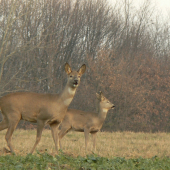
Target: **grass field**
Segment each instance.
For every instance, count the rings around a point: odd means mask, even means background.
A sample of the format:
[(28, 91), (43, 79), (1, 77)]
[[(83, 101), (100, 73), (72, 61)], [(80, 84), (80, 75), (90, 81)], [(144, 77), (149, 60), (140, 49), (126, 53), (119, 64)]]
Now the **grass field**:
[[(170, 133), (144, 133), (122, 132), (115, 132), (111, 133), (107, 132), (98, 132), (97, 139), (96, 151), (97, 152), (93, 153), (92, 146), (92, 141), (89, 142), (89, 151), (85, 154), (85, 149), (84, 138), (83, 133), (73, 132), (68, 133), (62, 140), (62, 145), (63, 149), (58, 156), (50, 156), (55, 151), (54, 147), (54, 143), (51, 134), (51, 130), (44, 130), (42, 136), (41, 140), (39, 144), (36, 149), (38, 150), (32, 155), (28, 155), (35, 141), (36, 134), (36, 130), (15, 130), (12, 141), (16, 151), (16, 155), (12, 155), (6, 151), (7, 145), (4, 137), (5, 137), (6, 130), (0, 132), (0, 167), (5, 164), (7, 160), (12, 162), (17, 168), (21, 167), (21, 169), (28, 169), (23, 167), (24, 163), (18, 165), (17, 162), (24, 162), (29, 164), (28, 168), (35, 169), (44, 169), (41, 166), (38, 168), (37, 163), (39, 162), (40, 166), (44, 162), (45, 169), (51, 169), (59, 168), (64, 169), (78, 169), (75, 166), (92, 169), (100, 169), (94, 167), (101, 167), (98, 165), (102, 164), (101, 169), (102, 169), (106, 169), (102, 166), (106, 166), (109, 170), (114, 165), (113, 169), (141, 169), (141, 167), (145, 166), (144, 169), (147, 167), (154, 167), (151, 169), (170, 169), (170, 146), (169, 148), (170, 140)], [(28, 162), (32, 160), (36, 160), (35, 167), (29, 167), (31, 164)]]
[[(101, 156), (110, 158), (115, 157), (136, 158), (140, 157), (145, 158), (150, 158), (156, 155), (159, 157), (170, 156), (170, 133), (145, 133), (139, 132), (141, 133), (127, 132), (115, 132), (111, 133), (107, 132), (98, 132), (96, 146), (96, 150), (95, 154)], [(36, 130), (17, 130), (13, 134), (12, 142), (16, 151), (16, 155), (24, 155), (28, 154), (32, 147), (35, 141), (36, 135)], [(69, 155), (78, 156), (78, 155), (82, 156), (86, 156), (85, 149), (84, 138), (84, 134), (80, 132), (69, 132), (62, 140), (62, 145), (63, 151)], [(51, 130), (44, 130), (42, 136), (41, 140), (36, 149), (42, 153), (46, 151), (50, 154), (55, 151), (54, 147), (54, 143), (51, 134)], [(3, 154), (3, 147), (8, 148), (5, 140), (5, 136), (6, 130), (0, 132), (0, 155), (7, 154), (4, 152)], [(90, 139), (89, 144), (89, 150), (86, 154), (91, 154), (93, 151), (92, 146), (92, 142)]]

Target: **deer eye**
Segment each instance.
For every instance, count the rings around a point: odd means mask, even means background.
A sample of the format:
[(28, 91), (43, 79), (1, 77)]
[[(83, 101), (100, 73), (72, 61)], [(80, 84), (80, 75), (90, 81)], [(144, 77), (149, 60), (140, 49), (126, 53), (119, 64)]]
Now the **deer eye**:
[(73, 77), (71, 74), (70, 77)]

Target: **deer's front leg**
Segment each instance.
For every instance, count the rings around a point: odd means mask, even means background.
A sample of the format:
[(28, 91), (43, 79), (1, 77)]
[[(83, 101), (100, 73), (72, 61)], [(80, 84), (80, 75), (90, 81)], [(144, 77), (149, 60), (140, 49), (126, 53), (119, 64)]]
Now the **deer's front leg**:
[(84, 131), (85, 141), (85, 151), (87, 152), (89, 140), (89, 131), (90, 133), (89, 129), (85, 128), (84, 127)]
[(96, 138), (97, 132), (93, 132), (95, 133), (90, 133), (92, 134), (93, 142), (93, 150), (96, 151)]
[(32, 154), (33, 153), (41, 138), (42, 133), (45, 123), (44, 121), (39, 121), (41, 120), (37, 121), (37, 132), (36, 141), (30, 153)]
[(50, 124), (52, 135), (55, 145), (56, 152), (58, 153), (59, 145), (59, 141), (58, 130), (60, 123), (56, 122), (51, 124)]

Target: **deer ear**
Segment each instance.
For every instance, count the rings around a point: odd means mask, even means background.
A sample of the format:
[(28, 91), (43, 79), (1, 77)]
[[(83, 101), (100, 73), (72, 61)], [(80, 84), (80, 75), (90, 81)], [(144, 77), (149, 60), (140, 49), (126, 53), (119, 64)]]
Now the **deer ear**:
[(101, 98), (100, 94), (96, 93), (96, 96), (98, 100), (101, 100)]
[(70, 66), (67, 62), (65, 65), (65, 72), (68, 74), (70, 74), (72, 71)]
[(100, 90), (101, 100), (102, 101), (106, 100), (105, 99), (105, 98), (102, 92)]
[(79, 68), (78, 73), (82, 75), (82, 73), (83, 75), (86, 69), (86, 65), (84, 64)]
[(101, 101), (101, 96), (102, 92), (100, 90), (98, 95), (98, 93), (96, 93), (96, 95), (97, 99)]

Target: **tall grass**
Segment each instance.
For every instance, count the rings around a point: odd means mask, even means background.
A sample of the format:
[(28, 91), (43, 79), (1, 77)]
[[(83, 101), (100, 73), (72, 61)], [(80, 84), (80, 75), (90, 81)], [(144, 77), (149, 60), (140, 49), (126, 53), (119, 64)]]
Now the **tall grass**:
[[(156, 156), (161, 157), (170, 156), (170, 146), (169, 148), (170, 134), (168, 133), (145, 133), (139, 132), (141, 133), (127, 132), (99, 132), (97, 136), (96, 152), (95, 152), (98, 156), (111, 158), (115, 157), (136, 158), (140, 157), (145, 158), (150, 158), (156, 155)], [(75, 157), (79, 155), (84, 157), (85, 155), (93, 153), (92, 145), (92, 141), (90, 139), (88, 149), (89, 149), (87, 153), (85, 152), (84, 135), (83, 133), (75, 132), (69, 132), (62, 140), (62, 146), (63, 152), (71, 156), (75, 156)], [(12, 140), (17, 155), (27, 155), (33, 146), (35, 140), (36, 134), (36, 130), (19, 130), (17, 129), (14, 133)], [(50, 130), (44, 130), (42, 136), (41, 140), (39, 144), (36, 149), (42, 153), (46, 152), (50, 154), (55, 152), (54, 142), (53, 141)], [(10, 154), (5, 152), (4, 148), (8, 148), (5, 140), (5, 136), (6, 130), (0, 132), (0, 155)]]

